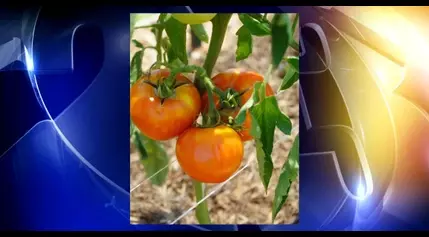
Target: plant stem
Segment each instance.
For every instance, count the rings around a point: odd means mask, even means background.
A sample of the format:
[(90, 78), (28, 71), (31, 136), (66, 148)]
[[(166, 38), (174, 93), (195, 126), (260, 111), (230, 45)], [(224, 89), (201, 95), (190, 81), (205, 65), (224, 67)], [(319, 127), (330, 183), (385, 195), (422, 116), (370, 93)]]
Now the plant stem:
[(212, 19), (213, 25), (212, 34), (211, 34), (209, 47), (206, 59), (205, 58), (204, 66), (203, 66), (207, 73), (207, 76), (210, 77), (215, 64), (218, 58), (225, 36), (228, 24), (232, 14), (217, 14), (215, 18)]
[(291, 43), (290, 44), (290, 48), (291, 46), (294, 50), (299, 51), (299, 44), (294, 40), (293, 39)]
[(136, 29), (148, 28), (157, 27), (163, 26), (160, 24), (156, 23), (154, 24), (141, 26), (133, 27), (134, 31)]
[[(217, 14), (212, 20), (213, 27), (211, 36), (208, 51), (203, 67), (206, 71), (206, 75), (211, 79), (211, 74), (218, 58), (225, 36), (228, 24), (232, 14)], [(204, 78), (196, 78), (195, 84), (201, 94), (206, 90), (204, 83)]]
[(162, 44), (162, 36), (163, 28), (159, 27), (156, 30), (156, 44), (157, 58), (157, 62), (162, 62), (162, 48), (161, 50)]
[(296, 14), (291, 28), (292, 29), (292, 33), (295, 33), (295, 30), (299, 20), (299, 14)]
[[(199, 223), (200, 224), (211, 224), (210, 218), (209, 216), (208, 209), (206, 201), (205, 201), (201, 203), (196, 207), (196, 216)], [(202, 183), (197, 181), (193, 180), (193, 182), (196, 198), (197, 204), (204, 196), (204, 188)]]
[(203, 114), (203, 124), (202, 122), (203, 127), (213, 127), (219, 124), (220, 120), (220, 115), (216, 107), (214, 100), (213, 92), (217, 89), (208, 77), (204, 77), (203, 81), (207, 91), (208, 99), (209, 104), (207, 113)]
[[(212, 19), (213, 27), (208, 52), (205, 60), (203, 68), (205, 69), (206, 73), (205, 77), (200, 78), (196, 78), (195, 83), (201, 94), (206, 88), (211, 90), (211, 92), (216, 89), (215, 88), (210, 79), (212, 72), (218, 58), (225, 36), (228, 24), (232, 14), (218, 14)], [(197, 219), (200, 224), (211, 224), (206, 201), (202, 201), (196, 208), (196, 215)], [(194, 186), (197, 203), (204, 197), (204, 189), (202, 183), (194, 180)], [(210, 97), (211, 104), (210, 106), (212, 110), (214, 105), (213, 100), (213, 96), (210, 92)], [(208, 119), (207, 123), (212, 123), (211, 119)], [(216, 113), (217, 111), (215, 108), (214, 110)]]

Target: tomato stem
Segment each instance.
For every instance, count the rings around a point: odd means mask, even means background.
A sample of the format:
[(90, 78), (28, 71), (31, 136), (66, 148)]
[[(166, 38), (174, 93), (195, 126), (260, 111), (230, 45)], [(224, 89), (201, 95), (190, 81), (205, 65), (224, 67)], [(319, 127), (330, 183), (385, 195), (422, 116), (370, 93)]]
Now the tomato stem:
[[(207, 202), (206, 201), (202, 201), (196, 208), (196, 216), (199, 223), (200, 224), (211, 224), (211, 222), (208, 210)], [(204, 194), (205, 195), (203, 183), (193, 180), (193, 182), (196, 198), (197, 203), (204, 198)]]
[(150, 28), (158, 28), (162, 26), (162, 24), (156, 23), (155, 24), (147, 25), (140, 26), (134, 27), (133, 26), (134, 31), (135, 29)]
[(203, 81), (204, 80), (207, 91), (209, 105), (208, 103), (208, 109), (207, 113), (203, 115), (203, 127), (212, 127), (218, 125), (220, 121), (220, 115), (216, 108), (216, 105), (214, 101), (213, 92), (215, 89), (215, 87), (211, 81), (209, 77), (204, 77)]
[(162, 35), (163, 29), (162, 27), (158, 27), (157, 29), (156, 27), (156, 44), (157, 58), (157, 62), (163, 63), (162, 62), (162, 44), (161, 46), (162, 40)]
[[(206, 71), (208, 77), (211, 77), (212, 72), (218, 58), (225, 36), (227, 28), (229, 21), (233, 14), (217, 14), (212, 20), (213, 27), (208, 51), (203, 67)], [(204, 84), (200, 79), (196, 84), (200, 91), (204, 91)]]
[[(218, 58), (225, 36), (228, 24), (232, 14), (217, 14), (212, 20), (213, 27), (208, 52), (203, 67), (206, 73), (203, 77), (197, 77), (195, 83), (200, 93), (207, 89), (209, 104), (209, 109), (207, 114), (203, 116), (203, 126), (212, 126), (218, 124), (220, 119), (219, 113), (216, 109), (213, 96), (213, 91), (218, 91), (217, 89), (210, 80), (211, 74)], [(196, 215), (197, 219), (200, 224), (211, 224), (206, 201), (204, 201), (196, 207)], [(204, 196), (203, 184), (194, 180), (194, 188), (197, 202), (199, 202)]]

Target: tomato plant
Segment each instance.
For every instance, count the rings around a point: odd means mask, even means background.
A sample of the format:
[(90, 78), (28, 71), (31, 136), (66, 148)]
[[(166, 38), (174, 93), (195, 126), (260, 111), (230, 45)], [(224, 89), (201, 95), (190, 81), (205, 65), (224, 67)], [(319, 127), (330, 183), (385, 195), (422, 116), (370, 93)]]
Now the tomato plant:
[[(197, 202), (196, 209), (196, 216), (200, 224), (210, 224), (211, 222), (204, 196), (203, 183), (218, 183), (227, 182), (241, 165), (244, 151), (243, 142), (254, 140), (260, 177), (265, 190), (269, 186), (273, 171), (272, 155), (274, 143), (274, 133), (276, 128), (286, 135), (291, 136), (292, 124), (289, 118), (280, 111), (275, 94), (269, 83), (273, 70), (282, 70), (279, 65), (285, 65), (285, 76), (278, 91), (288, 90), (299, 78), (299, 62), (297, 57), (285, 57), (288, 47), (298, 50), (298, 44), (293, 37), (298, 21), (298, 14), (291, 23), (288, 14), (275, 14), (271, 20), (267, 18), (267, 14), (237, 14), (242, 24), (236, 33), (237, 38), (236, 61), (246, 60), (252, 53), (253, 37), (271, 37), (272, 64), (265, 72), (254, 72), (250, 70), (232, 69), (220, 73), (212, 77), (212, 71), (216, 64), (232, 14), (160, 14), (155, 24), (133, 27), (136, 16), (131, 16), (131, 33), (137, 28), (150, 28), (155, 35), (157, 45), (146, 45), (132, 38), (132, 43), (139, 49), (132, 58), (130, 79), (131, 85), (130, 107), (131, 121), (130, 133), (132, 141), (137, 149), (147, 174), (159, 176), (153, 184), (162, 185), (168, 172), (161, 167), (168, 163), (168, 158), (157, 140), (165, 140), (178, 137), (176, 144), (176, 157), (183, 171), (193, 180)], [(281, 171), (275, 192), (272, 210), (273, 221), (286, 200), (292, 183), (298, 177), (299, 140), (297, 136)], [(186, 34), (188, 26), (199, 40), (210, 45), (203, 66), (189, 64), (186, 43)], [(155, 50), (157, 54), (156, 62), (146, 71), (142, 71), (142, 59), (146, 50)], [(212, 25), (212, 35), (208, 36), (202, 23), (210, 21)], [(196, 123), (196, 117), (202, 115), (202, 123)], [(189, 79), (190, 74), (194, 75), (194, 80)]]

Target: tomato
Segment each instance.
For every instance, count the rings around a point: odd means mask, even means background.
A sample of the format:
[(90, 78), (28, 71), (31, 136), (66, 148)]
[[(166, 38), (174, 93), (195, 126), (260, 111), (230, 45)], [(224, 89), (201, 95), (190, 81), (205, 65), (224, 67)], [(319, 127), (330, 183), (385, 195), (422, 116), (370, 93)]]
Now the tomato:
[[(157, 97), (156, 89), (143, 81), (148, 80), (147, 76), (144, 76), (140, 79), (131, 87), (130, 94), (130, 112), (132, 121), (141, 132), (148, 137), (154, 140), (167, 140), (176, 137), (186, 129), (191, 126), (198, 116), (200, 111), (201, 103), (200, 97), (196, 88), (189, 79), (179, 73), (176, 77), (176, 82), (179, 83), (189, 82), (189, 84), (182, 85), (176, 88), (173, 96), (165, 99), (161, 105), (161, 98)], [(165, 69), (152, 71), (149, 81), (156, 85), (158, 81), (169, 76), (169, 70)]]
[(209, 21), (215, 17), (216, 13), (206, 13), (202, 14), (188, 13), (185, 13), (181, 14), (172, 14), (172, 17), (184, 24), (199, 24), (204, 23)]
[[(239, 93), (245, 92), (240, 96), (240, 106), (244, 105), (249, 99), (252, 96), (254, 83), (261, 82), (264, 80), (263, 76), (255, 72), (238, 69), (231, 69), (224, 72), (218, 74), (212, 78), (212, 81), (215, 86), (224, 91), (230, 88), (234, 90)], [(250, 132), (251, 124), (252, 122), (250, 114), (246, 114), (246, 117), (242, 127), (242, 129), (239, 133), (244, 142), (252, 139)], [(229, 116), (235, 117), (239, 111), (240, 107), (232, 110), (231, 109), (221, 110), (222, 121), (227, 122)], [(208, 97), (206, 92), (202, 97), (202, 110), (206, 111), (208, 107)], [(266, 90), (266, 95), (269, 96), (275, 95), (272, 89), (267, 83)], [(214, 101), (218, 109), (220, 105), (218, 96), (214, 94)]]
[(219, 183), (228, 179), (240, 166), (243, 156), (244, 149), (242, 140), (235, 130), (225, 125), (221, 125), (211, 128), (201, 128), (193, 127), (188, 129), (179, 136), (176, 145), (176, 153), (177, 159), (184, 172), (192, 178), (198, 181), (206, 183)]

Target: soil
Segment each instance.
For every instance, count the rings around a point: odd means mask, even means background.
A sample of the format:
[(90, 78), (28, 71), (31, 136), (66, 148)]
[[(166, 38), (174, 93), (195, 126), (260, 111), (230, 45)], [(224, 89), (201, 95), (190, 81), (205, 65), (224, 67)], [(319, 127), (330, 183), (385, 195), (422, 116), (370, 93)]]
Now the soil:
[[(279, 105), (282, 111), (291, 118), (293, 125), (292, 136), (286, 136), (277, 130), (275, 136), (275, 144), (272, 155), (274, 166), (273, 174), (267, 194), (259, 177), (256, 159), (256, 153), (253, 142), (246, 142), (245, 147), (245, 155), (242, 163), (242, 167), (249, 163), (237, 176), (213, 193), (210, 192), (220, 187), (216, 185), (207, 185), (206, 191), (210, 196), (207, 200), (212, 224), (272, 224), (271, 217), (271, 207), (280, 170), (286, 159), (294, 138), (299, 130), (299, 112), (298, 89), (297, 82), (293, 87), (277, 95)], [(194, 193), (191, 179), (183, 172), (175, 158), (175, 139), (163, 143), (170, 158), (169, 174), (166, 183), (161, 187), (152, 185), (146, 178), (144, 168), (135, 152), (131, 152), (131, 188), (141, 185), (131, 193), (131, 223), (151, 224), (170, 223), (188, 210), (192, 208), (195, 203)], [(235, 14), (230, 22), (224, 43), (213, 74), (232, 68), (239, 67), (265, 74), (271, 61), (271, 37), (253, 37), (253, 53), (249, 58), (240, 62), (235, 62), (236, 37), (235, 33), (242, 24)], [(299, 179), (293, 184), (286, 202), (275, 220), (273, 224), (288, 224), (299, 223)], [(190, 64), (202, 65), (209, 44), (203, 43), (201, 47), (192, 51), (190, 55)], [(155, 40), (152, 33), (146, 29), (139, 29), (134, 32), (134, 38), (146, 45), (155, 45)], [(281, 68), (273, 74), (269, 83), (276, 92), (281, 82), (282, 74)], [(177, 224), (197, 224), (194, 211), (191, 211), (177, 222)], [(156, 53), (148, 49), (144, 59), (143, 68), (146, 69), (155, 61)], [(211, 35), (211, 23), (204, 24), (207, 34)], [(288, 55), (294, 55), (298, 53), (289, 48)], [(137, 49), (131, 45), (131, 57)], [(192, 35), (188, 34), (189, 49)]]

